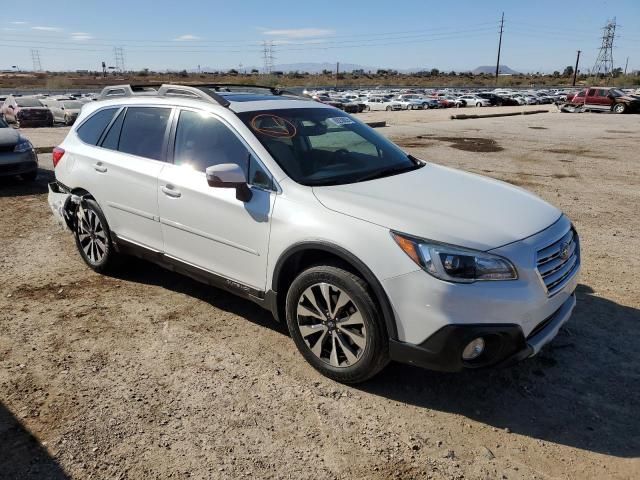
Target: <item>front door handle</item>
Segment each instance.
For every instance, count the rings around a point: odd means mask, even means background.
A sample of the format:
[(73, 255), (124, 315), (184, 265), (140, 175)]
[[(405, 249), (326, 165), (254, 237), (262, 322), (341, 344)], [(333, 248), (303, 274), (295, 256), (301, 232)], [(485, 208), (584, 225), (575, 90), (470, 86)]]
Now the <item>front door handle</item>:
[(107, 172), (107, 167), (106, 167), (100, 162), (93, 164), (93, 168), (98, 172), (103, 173)]
[(175, 189), (176, 188), (172, 185), (168, 184), (167, 185), (162, 187), (161, 189), (164, 194), (168, 196), (173, 198), (177, 198), (181, 197), (181, 192)]

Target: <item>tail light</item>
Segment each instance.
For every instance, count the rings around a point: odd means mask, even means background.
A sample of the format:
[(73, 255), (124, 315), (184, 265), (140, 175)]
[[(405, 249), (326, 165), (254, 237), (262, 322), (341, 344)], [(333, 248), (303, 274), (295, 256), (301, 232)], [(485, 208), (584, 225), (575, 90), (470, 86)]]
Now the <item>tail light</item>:
[(56, 167), (62, 158), (65, 153), (65, 150), (59, 147), (55, 147), (52, 152), (52, 159), (54, 168)]

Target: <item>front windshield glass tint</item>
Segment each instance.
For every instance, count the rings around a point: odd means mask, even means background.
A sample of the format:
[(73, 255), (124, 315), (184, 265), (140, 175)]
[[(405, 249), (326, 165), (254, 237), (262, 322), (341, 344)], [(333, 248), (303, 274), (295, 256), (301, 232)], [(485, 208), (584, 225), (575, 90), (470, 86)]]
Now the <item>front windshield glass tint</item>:
[(322, 108), (300, 108), (238, 113), (240, 117), (286, 173), (295, 181), (304, 185), (333, 185), (351, 183), (368, 180), (378, 176), (386, 176), (419, 167), (423, 164), (411, 158), (391, 142), (368, 127), (336, 109)]

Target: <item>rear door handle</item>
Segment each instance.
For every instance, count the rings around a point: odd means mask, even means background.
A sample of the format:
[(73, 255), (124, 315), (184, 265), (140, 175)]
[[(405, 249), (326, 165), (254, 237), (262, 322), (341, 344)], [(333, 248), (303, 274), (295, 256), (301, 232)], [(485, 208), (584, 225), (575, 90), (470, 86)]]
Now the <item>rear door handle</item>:
[(98, 172), (103, 173), (107, 172), (107, 167), (103, 166), (104, 165), (100, 162), (93, 164), (93, 168)]
[(172, 185), (168, 184), (167, 185), (162, 187), (161, 189), (164, 194), (168, 196), (173, 198), (177, 198), (181, 197), (181, 192), (175, 189), (176, 188)]

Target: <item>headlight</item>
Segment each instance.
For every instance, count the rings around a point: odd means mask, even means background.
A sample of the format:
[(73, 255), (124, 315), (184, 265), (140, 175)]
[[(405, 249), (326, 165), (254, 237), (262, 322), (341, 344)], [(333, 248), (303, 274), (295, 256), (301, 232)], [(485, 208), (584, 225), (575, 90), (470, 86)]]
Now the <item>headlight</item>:
[(516, 270), (512, 263), (500, 256), (484, 252), (414, 238), (396, 233), (391, 232), (393, 238), (400, 247), (413, 261), (430, 274), (439, 279), (452, 282), (469, 283), (480, 281), (513, 280), (518, 279)]
[(22, 153), (30, 151), (33, 149), (33, 145), (27, 139), (23, 138), (21, 138), (18, 143), (14, 148), (14, 152), (18, 153)]

